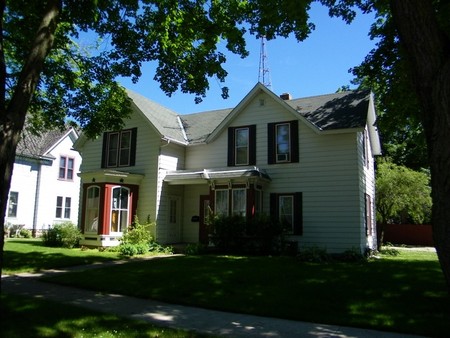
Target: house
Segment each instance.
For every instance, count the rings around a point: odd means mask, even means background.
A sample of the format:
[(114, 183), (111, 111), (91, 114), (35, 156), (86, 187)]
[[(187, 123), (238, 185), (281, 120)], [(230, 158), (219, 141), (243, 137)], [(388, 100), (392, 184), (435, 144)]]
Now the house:
[(74, 146), (84, 156), (80, 175), (82, 182), (82, 207), (81, 225), (84, 232), (83, 244), (94, 246), (118, 246), (121, 235), (136, 214), (140, 220), (156, 220), (156, 240), (161, 243), (208, 243), (208, 235), (204, 222), (209, 209), (218, 214), (237, 214), (248, 217), (263, 213), (282, 218), (290, 226), (288, 237), (302, 247), (315, 246), (324, 248), (329, 252), (340, 252), (351, 249), (362, 252), (368, 248), (376, 248), (375, 210), (374, 205), (374, 155), (380, 154), (380, 144), (375, 122), (375, 111), (372, 93), (364, 91), (351, 91), (293, 100), (288, 93), (278, 96), (259, 82), (235, 108), (180, 115), (132, 91), (128, 91), (134, 112), (121, 131), (105, 132), (99, 139), (89, 140), (82, 135)]
[(77, 175), (81, 162), (81, 155), (71, 147), (78, 137), (78, 133), (72, 128), (63, 131), (55, 130), (49, 130), (37, 135), (25, 128), (17, 148), (10, 189), (5, 222), (14, 228), (24, 228), (32, 231), (34, 236), (55, 223), (67, 221), (78, 224), (80, 184), (80, 179)]

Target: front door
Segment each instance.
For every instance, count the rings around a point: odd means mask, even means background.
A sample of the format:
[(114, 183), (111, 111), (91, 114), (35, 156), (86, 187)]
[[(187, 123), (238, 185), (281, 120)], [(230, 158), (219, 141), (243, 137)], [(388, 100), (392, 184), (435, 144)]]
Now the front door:
[(209, 235), (207, 224), (208, 217), (209, 217), (211, 212), (210, 203), (210, 196), (208, 195), (201, 195), (200, 197), (199, 216), (200, 214), (199, 225), (199, 242), (206, 245), (209, 243), (209, 239), (208, 235)]

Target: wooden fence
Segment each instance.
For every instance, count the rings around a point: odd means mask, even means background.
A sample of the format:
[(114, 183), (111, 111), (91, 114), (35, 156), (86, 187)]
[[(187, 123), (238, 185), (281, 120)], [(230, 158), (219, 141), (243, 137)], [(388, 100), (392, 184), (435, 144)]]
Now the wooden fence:
[(434, 246), (432, 236), (432, 232), (431, 225), (401, 224), (388, 224), (384, 226), (384, 243), (389, 242), (393, 244), (398, 244), (424, 246)]

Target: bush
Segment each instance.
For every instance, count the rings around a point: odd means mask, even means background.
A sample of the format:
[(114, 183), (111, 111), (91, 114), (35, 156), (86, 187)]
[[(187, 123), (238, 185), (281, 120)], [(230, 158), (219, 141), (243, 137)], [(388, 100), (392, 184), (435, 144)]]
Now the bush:
[(138, 252), (137, 247), (138, 246), (130, 243), (124, 243), (119, 246), (119, 251), (121, 255), (130, 257), (136, 255)]
[(79, 229), (71, 222), (66, 222), (54, 225), (53, 227), (43, 232), (42, 236), (42, 240), (44, 245), (52, 247), (59, 247), (72, 248), (78, 246), (81, 239), (82, 239), (82, 235)]
[(314, 246), (307, 248), (303, 249), (299, 252), (298, 257), (300, 261), (307, 262), (311, 262), (318, 263), (327, 262), (330, 260), (330, 256), (327, 253), (326, 249), (317, 247), (318, 246)]
[(23, 238), (31, 238), (32, 236), (32, 232), (28, 229), (24, 229), (20, 230), (19, 236)]
[(232, 216), (216, 216), (210, 220), (209, 228), (211, 235), (211, 241), (218, 250), (230, 253), (263, 254), (277, 254), (281, 252), (281, 246), (283, 231), (280, 223), (271, 219), (270, 217), (263, 215), (247, 221), (245, 217), (234, 215)]
[(122, 238), (123, 243), (140, 244), (148, 244), (153, 241), (153, 237), (152, 237), (150, 229), (155, 225), (151, 223), (145, 224), (139, 224), (139, 220), (136, 215), (134, 222), (130, 226), (127, 231)]

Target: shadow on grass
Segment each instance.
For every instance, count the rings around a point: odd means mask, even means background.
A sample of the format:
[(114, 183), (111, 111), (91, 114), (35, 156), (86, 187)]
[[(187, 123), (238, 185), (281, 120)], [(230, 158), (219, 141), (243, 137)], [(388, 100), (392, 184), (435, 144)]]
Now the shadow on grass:
[(228, 311), (306, 321), (427, 335), (438, 336), (443, 332), (450, 332), (450, 325), (446, 318), (450, 318), (450, 300), (447, 294), (439, 263), (435, 260), (414, 261), (384, 260), (356, 263), (330, 263), (326, 264), (302, 263), (295, 259), (283, 257), (239, 257), (211, 256), (191, 257), (187, 256), (137, 262), (88, 271), (81, 273), (56, 276), (52, 280), (60, 283), (144, 298), (150, 298), (174, 303)]
[(0, 311), (2, 322), (0, 326), (0, 336), (9, 338), (22, 337), (133, 337), (197, 337), (200, 335), (184, 331), (157, 327), (148, 323), (128, 320), (111, 315), (96, 312), (74, 306), (69, 306), (54, 302), (9, 295), (1, 295)]

